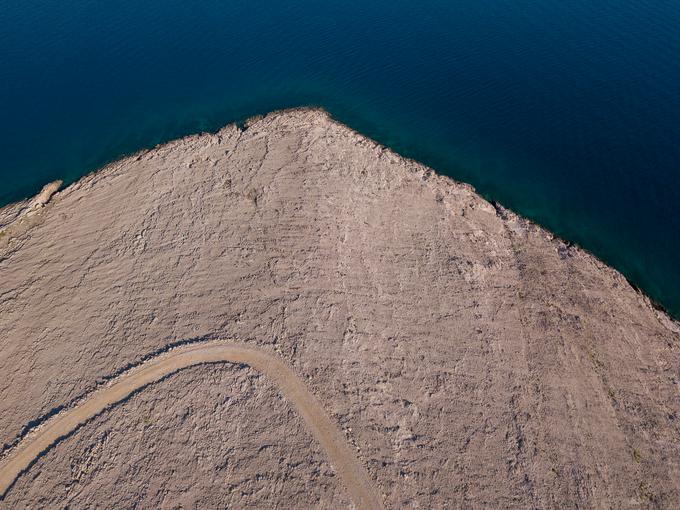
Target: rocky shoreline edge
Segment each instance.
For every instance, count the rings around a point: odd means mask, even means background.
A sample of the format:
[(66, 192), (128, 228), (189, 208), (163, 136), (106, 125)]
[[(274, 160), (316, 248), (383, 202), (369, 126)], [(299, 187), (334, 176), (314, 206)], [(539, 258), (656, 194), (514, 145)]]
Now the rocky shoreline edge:
[(31, 198), (9, 204), (0, 208), (0, 261), (7, 257), (2, 252), (13, 251), (20, 240), (41, 218), (49, 209), (50, 202), (56, 201), (86, 184), (92, 185), (117, 169), (161, 149), (170, 147), (188, 140), (198, 140), (207, 136), (219, 136), (220, 132), (235, 128), (244, 131), (263, 118), (297, 112), (309, 112), (324, 116), (331, 122), (348, 130), (365, 143), (373, 144), (375, 149), (387, 157), (398, 160), (418, 171), (423, 172), (423, 179), (435, 181), (440, 186), (450, 186), (467, 189), (479, 200), (494, 208), (497, 215), (504, 221), (518, 221), (542, 234), (552, 242), (556, 250), (565, 255), (570, 252), (578, 252), (590, 258), (605, 270), (610, 272), (623, 280), (634, 289), (646, 306), (655, 313), (661, 323), (668, 329), (676, 333), (680, 333), (680, 319), (676, 318), (660, 303), (652, 298), (641, 288), (632, 282), (618, 270), (583, 247), (560, 237), (541, 225), (516, 213), (495, 201), (490, 201), (477, 192), (474, 186), (438, 173), (433, 169), (411, 158), (406, 157), (356, 131), (335, 119), (325, 109), (318, 107), (300, 107), (294, 108), (275, 110), (264, 115), (257, 115), (250, 117), (243, 122), (232, 122), (213, 132), (203, 132), (189, 135), (159, 144), (152, 148), (142, 149), (131, 154), (123, 156), (89, 173), (62, 189), (63, 181), (57, 180), (46, 184), (37, 195)]
[[(0, 239), (2, 371), (6, 376), (1, 413), (5, 454), (126, 369), (177, 345), (215, 338), (232, 338), (285, 359), (316, 395), (352, 444), (390, 507), (483, 503), (492, 506), (548, 506), (558, 500), (594, 505), (676, 501), (679, 326), (617, 272), (584, 250), (412, 159), (404, 158), (314, 108), (277, 112), (214, 132), (182, 138), (116, 161), (56, 193), (54, 184), (38, 197), (0, 211), (6, 234)], [(252, 393), (237, 410), (228, 401), (216, 412), (214, 404), (239, 375), (200, 368), (177, 376), (178, 388), (165, 390), (172, 380), (144, 392), (91, 423), (43, 456), (8, 494), (8, 505), (48, 498), (56, 505), (74, 496), (65, 484), (84, 451), (116, 429), (89, 478), (78, 482), (79, 497), (90, 506), (103, 499), (132, 500), (115, 492), (121, 486), (134, 495), (148, 483), (134, 476), (141, 469), (155, 471), (158, 460), (196, 487), (211, 480), (190, 467), (196, 448), (214, 452), (214, 472), (236, 479), (235, 507), (250, 493), (261, 507), (274, 496), (271, 481), (305, 470), (300, 480), (308, 480), (318, 461), (279, 462), (307, 451), (303, 431), (272, 460), (272, 478), (258, 476), (267, 463), (258, 462), (252, 471), (222, 472), (223, 459), (252, 454), (265, 439), (279, 443), (299, 420), (284, 408), (274, 424), (264, 416), (278, 400), (274, 389)], [(281, 485), (283, 495), (332, 500), (344, 490), (324, 467), (328, 484)], [(241, 420), (248, 412), (253, 451), (214, 440), (224, 434), (224, 420)], [(123, 431), (135, 429), (164, 450), (162, 458), (134, 447)], [(173, 443), (172, 438), (192, 430), (204, 431), (208, 442)], [(137, 468), (111, 477), (110, 459), (127, 459)], [(206, 407), (189, 419), (167, 406), (183, 409), (190, 402)]]

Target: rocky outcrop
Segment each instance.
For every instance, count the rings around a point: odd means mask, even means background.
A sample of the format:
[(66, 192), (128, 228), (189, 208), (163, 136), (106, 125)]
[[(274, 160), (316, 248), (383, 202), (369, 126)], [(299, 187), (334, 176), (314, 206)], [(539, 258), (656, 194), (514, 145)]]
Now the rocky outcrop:
[[(307, 384), (356, 449), (387, 508), (496, 507), (519, 508), (609, 507), (618, 508), (673, 508), (680, 499), (680, 335), (675, 322), (657, 310), (619, 274), (584, 251), (564, 243), (541, 228), (481, 198), (474, 190), (400, 157), (313, 109), (270, 114), (241, 128), (229, 125), (218, 133), (188, 137), (121, 160), (55, 194), (29, 227), (0, 247), (0, 439), (7, 450), (48, 415), (86, 395), (129, 366), (173, 344), (193, 339), (234, 338), (286, 359)], [(153, 385), (87, 424), (40, 459), (10, 490), (0, 507), (41, 506), (216, 506), (225, 501), (237, 507), (348, 507), (350, 500), (323, 454), (269, 380), (238, 368), (219, 376), (215, 368), (198, 367)]]
[(13, 244), (14, 238), (21, 236), (39, 220), (35, 215), (40, 215), (41, 209), (47, 205), (52, 197), (59, 189), (62, 185), (64, 181), (58, 180), (45, 185), (38, 194), (31, 201), (27, 200), (12, 204), (4, 208), (0, 209), (0, 250)]

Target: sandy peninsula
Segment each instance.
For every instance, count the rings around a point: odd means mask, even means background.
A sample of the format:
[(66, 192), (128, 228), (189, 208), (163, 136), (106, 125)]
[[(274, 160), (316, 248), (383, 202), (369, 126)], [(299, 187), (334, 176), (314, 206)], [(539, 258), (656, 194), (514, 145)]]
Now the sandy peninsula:
[[(0, 476), (9, 481), (0, 508), (370, 508), (675, 508), (680, 496), (680, 326), (629, 285), (624, 277), (589, 254), (511, 212), (487, 202), (472, 189), (399, 156), (315, 110), (291, 110), (179, 140), (122, 159), (58, 192), (58, 184), (46, 187), (38, 198), (0, 209)], [(227, 339), (272, 361), (292, 374), (283, 380), (257, 363), (231, 358), (186, 364), (109, 401), (100, 396), (179, 349), (203, 349)], [(36, 456), (21, 474), (9, 477), (7, 466), (29, 449)], [(56, 441), (46, 431), (73, 418), (68, 434)], [(315, 419), (328, 421), (329, 441), (316, 429)], [(292, 380), (308, 401), (285, 389)], [(313, 401), (312, 421), (299, 407)], [(83, 412), (91, 401), (105, 404)]]

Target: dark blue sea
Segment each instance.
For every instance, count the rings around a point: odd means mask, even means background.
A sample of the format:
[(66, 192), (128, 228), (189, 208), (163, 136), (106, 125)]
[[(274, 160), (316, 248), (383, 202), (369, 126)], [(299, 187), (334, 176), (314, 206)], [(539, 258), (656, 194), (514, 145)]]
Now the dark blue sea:
[(60, 177), (69, 182), (117, 157), (182, 135), (208, 130), (269, 110), (305, 105), (323, 106), (339, 120), (408, 156), (421, 160), (442, 173), (473, 184), (480, 192), (592, 251), (680, 318), (680, 0), (406, 0), (186, 1), (5, 0), (0, 11), (0, 205), (31, 195), (46, 182)]

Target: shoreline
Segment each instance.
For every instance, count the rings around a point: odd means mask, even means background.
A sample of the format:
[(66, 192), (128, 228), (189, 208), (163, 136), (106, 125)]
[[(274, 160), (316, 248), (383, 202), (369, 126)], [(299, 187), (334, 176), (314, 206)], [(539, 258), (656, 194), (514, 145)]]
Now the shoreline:
[[(517, 220), (545, 236), (556, 249), (574, 250), (589, 258), (602, 268), (626, 282), (666, 328), (675, 333), (680, 333), (680, 320), (676, 319), (662, 304), (658, 303), (632, 282), (620, 271), (581, 246), (555, 234), (538, 223), (519, 214), (494, 201), (489, 200), (478, 192), (471, 184), (458, 181), (435, 170), (412, 158), (402, 156), (391, 149), (356, 131), (335, 119), (324, 108), (310, 107), (295, 108), (275, 110), (265, 115), (257, 115), (249, 117), (242, 122), (234, 122), (226, 125), (215, 131), (210, 131), (189, 135), (166, 142), (149, 149), (142, 149), (112, 162), (87, 174), (65, 187), (51, 190), (47, 198), (39, 207), (35, 208), (31, 204), (40, 203), (39, 197), (44, 196), (44, 190), (60, 181), (54, 181), (45, 185), (40, 193), (33, 197), (0, 208), (0, 261), (3, 261), (3, 249), (7, 247), (8, 240), (2, 233), (9, 232), (21, 237), (40, 221), (42, 216), (54, 202), (86, 185), (92, 185), (105, 178), (109, 172), (114, 172), (130, 162), (136, 161), (153, 152), (189, 141), (199, 140), (207, 136), (219, 136), (220, 132), (235, 128), (242, 132), (246, 131), (250, 126), (267, 117), (296, 112), (309, 112), (322, 114), (336, 125), (348, 130), (365, 142), (373, 145), (379, 151), (422, 171), (428, 180), (433, 179), (443, 186), (466, 189), (495, 210), (497, 216), (504, 221)], [(60, 410), (60, 406), (37, 418), (11, 442), (4, 444), (0, 452), (0, 456), (15, 446), (17, 442)], [(2, 225), (3, 212), (18, 208), (25, 213), (8, 224)], [(82, 395), (64, 405), (68, 408), (82, 399)], [(185, 340), (167, 346), (173, 348), (185, 345)], [(15, 232), (11, 231), (14, 225), (23, 223)], [(191, 339), (186, 343), (194, 343), (196, 339)], [(161, 350), (151, 354), (157, 355)]]
[[(450, 182), (451, 185), (465, 188), (493, 207), (501, 218), (505, 215), (515, 217), (537, 229), (557, 243), (561, 243), (571, 249), (576, 249), (587, 255), (622, 277), (658, 316), (667, 328), (680, 333), (680, 315), (676, 317), (665, 305), (648, 294), (644, 287), (634, 282), (620, 270), (581, 245), (555, 233), (535, 220), (525, 217), (500, 203), (482, 194), (471, 184), (460, 181), (441, 173), (417, 160), (400, 154), (393, 149), (374, 140), (336, 119), (324, 108), (317, 106), (303, 106), (273, 110), (265, 114), (257, 114), (227, 124), (215, 130), (190, 134), (160, 143), (150, 148), (144, 148), (118, 157), (106, 164), (89, 172), (78, 179), (62, 188), (63, 181), (59, 180), (46, 183), (38, 194), (0, 207), (0, 260), (2, 260), (2, 250), (8, 247), (12, 238), (22, 235), (40, 220), (44, 208), (49, 206), (49, 202), (80, 188), (84, 184), (96, 181), (115, 169), (155, 151), (180, 143), (208, 136), (218, 136), (221, 131), (235, 128), (242, 132), (258, 121), (268, 117), (298, 112), (315, 112), (323, 115), (332, 123), (350, 131), (382, 152), (386, 152), (407, 164), (420, 167), (427, 173)], [(41, 198), (47, 189), (57, 183), (57, 187), (49, 191), (45, 200), (41, 204)], [(33, 221), (26, 221), (34, 215)], [(5, 218), (14, 215), (9, 221)], [(20, 227), (14, 231), (15, 225)]]
[[(679, 327), (616, 271), (591, 254), (476, 193), (473, 187), (439, 174), (415, 160), (401, 156), (316, 109), (273, 113), (208, 134), (189, 136), (118, 161), (70, 185), (16, 226), (10, 254), (0, 249), (3, 356), (0, 361), (7, 380), (0, 417), (3, 444), (10, 449), (83, 396), (114, 381), (113, 377), (180, 342), (223, 337), (278, 354), (297, 372), (360, 451), (359, 456), (386, 495), (386, 506), (400, 507), (413, 500), (426, 507), (455, 500), (458, 488), (441, 480), (467, 482), (473, 499), (484, 498), (496, 507), (507, 501), (548, 502), (555, 493), (563, 500), (586, 502), (580, 487), (605, 488), (588, 494), (588, 502), (625, 501), (653, 491), (662, 502), (677, 499), (673, 470), (678, 452), (667, 448), (676, 428)], [(149, 429), (144, 417), (160, 418), (159, 398), (180, 411), (172, 430), (196, 430), (197, 421), (183, 419), (184, 403), (172, 403), (162, 386), (91, 424), (44, 456), (34, 467), (54, 503), (63, 499), (61, 478), (70, 476), (70, 466), (59, 462), (111, 428), (142, 426), (151, 441), (168, 432), (165, 419)], [(210, 409), (215, 395), (200, 388), (218, 376), (193, 373), (181, 384), (186, 397)], [(115, 436), (103, 458), (136, 455), (123, 436)], [(20, 478), (6, 501), (26, 500), (37, 486)], [(220, 434), (222, 420), (212, 423), (209, 410), (198, 428)], [(92, 487), (106, 487), (108, 472), (102, 466)], [(452, 464), (446, 460), (458, 456), (483, 462)], [(466, 441), (471, 430), (481, 431), (477, 441)], [(605, 461), (616, 477), (598, 468)], [(647, 434), (649, 423), (656, 423), (654, 437)], [(525, 489), (528, 476), (537, 492)], [(567, 473), (564, 485), (554, 471)], [(507, 458), (517, 469), (507, 472)]]

